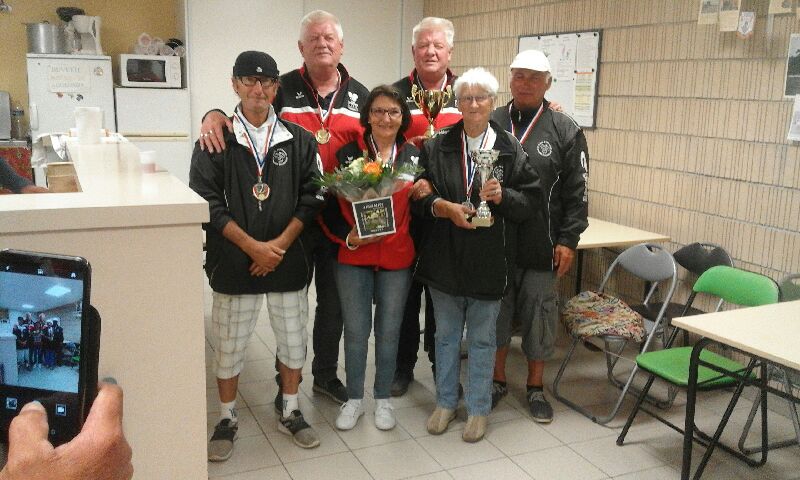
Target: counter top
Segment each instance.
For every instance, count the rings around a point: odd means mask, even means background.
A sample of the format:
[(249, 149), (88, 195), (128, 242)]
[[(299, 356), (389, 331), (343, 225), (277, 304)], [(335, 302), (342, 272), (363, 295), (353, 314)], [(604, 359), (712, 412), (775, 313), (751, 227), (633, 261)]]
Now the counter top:
[(0, 196), (0, 233), (17, 233), (62, 230), (75, 230), (99, 227), (128, 227), (181, 224), (207, 222), (209, 215), (207, 202), (167, 172), (143, 173), (140, 166), (138, 149), (131, 143), (84, 145), (69, 143), (68, 149), (80, 181), (82, 192)]

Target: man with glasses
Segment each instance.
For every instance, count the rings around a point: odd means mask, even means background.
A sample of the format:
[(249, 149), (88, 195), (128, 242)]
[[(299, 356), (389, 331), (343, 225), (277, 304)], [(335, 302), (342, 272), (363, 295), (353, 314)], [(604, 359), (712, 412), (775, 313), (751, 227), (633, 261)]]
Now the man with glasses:
[[(336, 164), (335, 153), (344, 145), (356, 140), (363, 132), (359, 122), (360, 106), (368, 95), (368, 90), (350, 75), (340, 62), (344, 47), (342, 27), (335, 15), (316, 9), (302, 18), (298, 46), (304, 61), (303, 66), (280, 77), (280, 87), (273, 103), (276, 112), (281, 118), (298, 124), (314, 135), (325, 172), (330, 172)], [(315, 248), (313, 258), (317, 305), (313, 330), (313, 391), (327, 396), (340, 405), (348, 400), (345, 387), (337, 377), (339, 348), (343, 327), (340, 305), (333, 272), (338, 246), (323, 235), (319, 226), (314, 226)], [(223, 127), (232, 128), (231, 121), (222, 113), (213, 110), (207, 114), (201, 127), (200, 145), (214, 152), (224, 148)], [(279, 410), (281, 391), (276, 397), (275, 407)]]
[(543, 363), (552, 356), (557, 322), (556, 279), (568, 272), (572, 265), (580, 235), (588, 227), (587, 212), (588, 149), (585, 137), (580, 127), (568, 115), (551, 110), (550, 103), (544, 97), (552, 82), (550, 62), (540, 50), (527, 50), (518, 54), (511, 65), (510, 89), (513, 101), (494, 110), (492, 118), (520, 141), (540, 179), (544, 205), (542, 212), (518, 226), (516, 268), (503, 300), (497, 323), (497, 342), (492, 397), (492, 409), (507, 392), (505, 366), (511, 336), (512, 320), (516, 319), (522, 326), (522, 349), (528, 359), (527, 398), (532, 417), (536, 422), (547, 423), (552, 421), (553, 411), (543, 392)]
[(225, 138), (228, 148), (222, 152), (212, 153), (195, 146), (190, 171), (190, 187), (209, 202), (210, 222), (204, 226), (207, 233), (206, 270), (213, 293), (211, 344), (216, 356), (216, 373), (220, 402), (220, 418), (208, 446), (208, 460), (221, 461), (230, 458), (238, 428), (238, 420), (235, 408), (239, 374), (243, 367), (246, 348), (254, 330), (265, 295), (270, 319), (277, 346), (276, 352), (282, 392), (277, 430), (293, 437), (293, 442), (304, 449), (319, 446), (318, 435), (305, 421), (299, 408), (298, 389), (306, 354), (308, 310), (307, 287), (311, 274), (311, 253), (306, 226), (312, 224), (324, 201), (315, 182), (320, 174), (321, 164), (314, 138), (301, 127), (277, 117), (272, 103), (277, 93), (279, 72), (273, 58), (263, 52), (247, 51), (238, 55), (233, 69), (232, 86), (240, 101), (231, 118), (232, 130)]

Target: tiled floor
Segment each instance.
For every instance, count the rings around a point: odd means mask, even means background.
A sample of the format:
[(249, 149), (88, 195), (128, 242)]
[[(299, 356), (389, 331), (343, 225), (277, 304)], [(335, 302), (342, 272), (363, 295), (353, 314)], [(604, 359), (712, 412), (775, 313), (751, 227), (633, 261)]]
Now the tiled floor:
[[(247, 362), (241, 377), (238, 401), (240, 428), (232, 458), (225, 462), (209, 463), (209, 478), (230, 480), (335, 479), (359, 480), (412, 478), (434, 480), (457, 479), (598, 479), (655, 480), (679, 478), (682, 437), (643, 413), (637, 420), (622, 448), (614, 443), (630, 408), (630, 401), (609, 427), (600, 426), (555, 401), (555, 420), (545, 426), (530, 421), (524, 397), (525, 363), (516, 338), (507, 364), (511, 391), (492, 414), (486, 439), (474, 445), (460, 440), (465, 418), (464, 409), (445, 435), (431, 436), (425, 431), (425, 422), (435, 404), (434, 385), (428, 360), (423, 354), (415, 370), (416, 380), (406, 395), (393, 401), (399, 425), (389, 432), (375, 429), (371, 412), (374, 403), (367, 388), (367, 413), (353, 430), (343, 433), (333, 427), (339, 408), (328, 399), (311, 392), (310, 350), (301, 387), (300, 403), (306, 419), (321, 436), (321, 446), (307, 451), (293, 445), (289, 437), (277, 431), (272, 401), (277, 391), (273, 365), (275, 342), (264, 310), (248, 350)], [(714, 452), (703, 479), (800, 479), (800, 448), (796, 446), (770, 452), (767, 465), (754, 470), (721, 451)], [(603, 379), (603, 359), (597, 354), (581, 348), (574, 369), (566, 373), (561, 393), (600, 411), (614, 399), (615, 390)], [(704, 394), (698, 407), (698, 424), (707, 430), (716, 426), (728, 398), (722, 393)], [(213, 351), (206, 346), (209, 437), (216, 422), (219, 409), (213, 370)], [(742, 399), (723, 437), (730, 443), (736, 443), (751, 402)], [(770, 436), (787, 438), (794, 433), (789, 419), (771, 414)], [(546, 367), (546, 385), (551, 384), (565, 350), (561, 345), (557, 355)], [(677, 423), (683, 419), (683, 401), (681, 396), (667, 415)], [(210, 290), (206, 294), (206, 325), (210, 323)], [(368, 386), (374, 376), (374, 367), (367, 367)], [(340, 378), (344, 381), (343, 354), (340, 354)], [(310, 294), (311, 312), (314, 306), (313, 288)], [(696, 447), (695, 458), (700, 456), (703, 449)], [(757, 438), (758, 429), (754, 427), (752, 438)]]

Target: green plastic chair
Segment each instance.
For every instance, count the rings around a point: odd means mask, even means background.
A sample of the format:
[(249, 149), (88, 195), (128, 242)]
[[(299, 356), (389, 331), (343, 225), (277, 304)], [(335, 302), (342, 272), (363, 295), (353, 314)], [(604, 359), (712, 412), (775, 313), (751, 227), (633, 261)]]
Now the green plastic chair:
[[(696, 294), (707, 294), (722, 299), (726, 303), (749, 307), (776, 303), (779, 298), (778, 284), (766, 276), (726, 266), (715, 266), (703, 273), (692, 288)], [(640, 409), (680, 432), (684, 430), (641, 405), (642, 401), (657, 377), (674, 386), (684, 388), (688, 387), (690, 358), (693, 350), (693, 346), (686, 346), (642, 353), (636, 357), (637, 366), (650, 374), (637, 402), (617, 440), (617, 445), (622, 445), (629, 429)], [(697, 390), (712, 390), (732, 386), (737, 380), (705, 367), (701, 366), (698, 371)], [(700, 359), (730, 372), (753, 371), (754, 360), (747, 366), (723, 356), (704, 349), (700, 355)], [(679, 329), (675, 328), (671, 335), (668, 343), (669, 347), (677, 335)], [(719, 447), (732, 454), (739, 453), (721, 443)], [(697, 432), (701, 438), (709, 439), (703, 432)], [(734, 395), (737, 400), (741, 392), (740, 388)]]

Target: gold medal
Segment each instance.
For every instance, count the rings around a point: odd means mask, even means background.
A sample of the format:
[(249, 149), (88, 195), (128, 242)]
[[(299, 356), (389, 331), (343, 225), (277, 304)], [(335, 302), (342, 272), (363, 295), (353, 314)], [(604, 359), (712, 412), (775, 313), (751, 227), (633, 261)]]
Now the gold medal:
[(254, 197), (260, 202), (265, 201), (269, 197), (270, 193), (270, 187), (265, 183), (260, 181), (253, 185), (252, 192)]
[(330, 132), (328, 131), (323, 127), (316, 131), (315, 135), (316, 141), (320, 144), (325, 144), (329, 142), (330, 138)]

